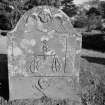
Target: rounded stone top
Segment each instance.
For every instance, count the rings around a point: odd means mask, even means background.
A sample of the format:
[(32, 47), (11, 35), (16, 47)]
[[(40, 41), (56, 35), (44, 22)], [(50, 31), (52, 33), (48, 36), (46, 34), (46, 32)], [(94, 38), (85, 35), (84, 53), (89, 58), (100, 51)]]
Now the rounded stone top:
[[(18, 22), (16, 26), (10, 33), (18, 32), (22, 32), (25, 31), (25, 28), (27, 32), (28, 31), (25, 27), (27, 26), (25, 25), (31, 25), (31, 27), (33, 23), (33, 25), (37, 24), (36, 28), (40, 30), (38, 31), (47, 32), (50, 30), (54, 30), (59, 33), (71, 33), (71, 35), (77, 34), (77, 33), (73, 27), (71, 23), (70, 18), (61, 10), (57, 8), (49, 6), (39, 6), (35, 7), (30, 10), (24, 14)], [(48, 29), (43, 29), (42, 25), (43, 26), (47, 28)], [(30, 22), (29, 23), (29, 24), (26, 23)]]

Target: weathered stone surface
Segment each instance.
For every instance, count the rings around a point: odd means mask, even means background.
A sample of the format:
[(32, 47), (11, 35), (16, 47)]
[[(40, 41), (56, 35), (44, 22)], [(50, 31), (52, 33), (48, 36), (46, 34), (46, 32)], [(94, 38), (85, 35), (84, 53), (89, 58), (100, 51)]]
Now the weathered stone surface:
[(68, 16), (65, 15), (62, 11), (52, 7), (45, 6), (42, 6), (34, 8), (33, 9), (29, 11), (21, 18), (16, 27), (13, 31), (8, 34), (9, 38), (8, 39), (8, 51), (9, 65), (8, 63), (9, 71), (10, 91), (10, 95), (11, 99), (19, 98), (38, 97), (42, 95), (46, 95), (50, 97), (57, 98), (65, 98), (63, 97), (69, 98), (72, 100), (79, 100), (78, 96), (76, 94), (78, 93), (79, 89), (79, 58), (81, 47), (81, 38), (76, 32), (72, 26)]
[(7, 47), (8, 49), (7, 42), (7, 37), (3, 36), (0, 35), (0, 54), (7, 54)]

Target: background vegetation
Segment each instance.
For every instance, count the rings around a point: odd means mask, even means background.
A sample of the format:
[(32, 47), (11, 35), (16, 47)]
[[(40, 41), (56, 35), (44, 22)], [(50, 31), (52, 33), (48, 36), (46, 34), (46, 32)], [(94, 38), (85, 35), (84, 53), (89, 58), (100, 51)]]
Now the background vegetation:
[(65, 11), (65, 13), (66, 13), (70, 16), (72, 16), (76, 14), (76, 7), (73, 3), (73, 0), (1, 0), (0, 3), (0, 29), (3, 30), (9, 30), (13, 29), (20, 18), (26, 11), (34, 7), (41, 5), (50, 5), (58, 8), (62, 7), (63, 11)]
[(74, 26), (74, 27), (79, 28), (84, 28), (87, 30), (85, 31), (99, 30), (103, 32), (105, 27), (105, 1), (95, 0), (90, 1), (80, 5), (75, 5), (73, 1), (74, 0), (0, 0), (0, 29), (3, 30), (9, 30), (13, 29), (16, 25), (21, 16), (28, 10), (34, 7), (41, 5), (50, 5), (55, 7), (60, 8), (70, 17)]

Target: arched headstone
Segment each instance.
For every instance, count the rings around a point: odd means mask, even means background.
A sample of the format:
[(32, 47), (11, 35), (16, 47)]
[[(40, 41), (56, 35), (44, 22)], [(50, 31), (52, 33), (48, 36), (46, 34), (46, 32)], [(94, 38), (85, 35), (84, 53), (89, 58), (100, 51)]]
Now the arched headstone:
[(72, 100), (78, 100), (77, 92), (79, 89), (79, 61), (81, 46), (81, 38), (75, 30), (72, 25), (68, 16), (60, 10), (53, 7), (45, 6), (40, 6), (34, 8), (26, 13), (24, 15), (19, 21), (16, 26), (14, 30), (8, 34), (8, 62), (9, 72), (10, 94), (10, 99), (30, 98), (38, 98), (44, 95), (54, 98), (69, 98)]

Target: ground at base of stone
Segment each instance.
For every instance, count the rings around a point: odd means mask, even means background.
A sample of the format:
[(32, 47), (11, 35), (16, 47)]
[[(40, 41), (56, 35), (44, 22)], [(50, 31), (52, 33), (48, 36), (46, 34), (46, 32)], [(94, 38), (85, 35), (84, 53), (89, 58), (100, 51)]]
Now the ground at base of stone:
[(1, 96), (0, 100), (0, 105), (83, 105), (79, 102), (74, 101), (67, 99), (59, 100), (55, 100), (47, 97), (45, 96), (44, 96), (39, 99), (26, 99), (20, 100), (22, 99), (17, 100), (9, 101), (4, 100)]

